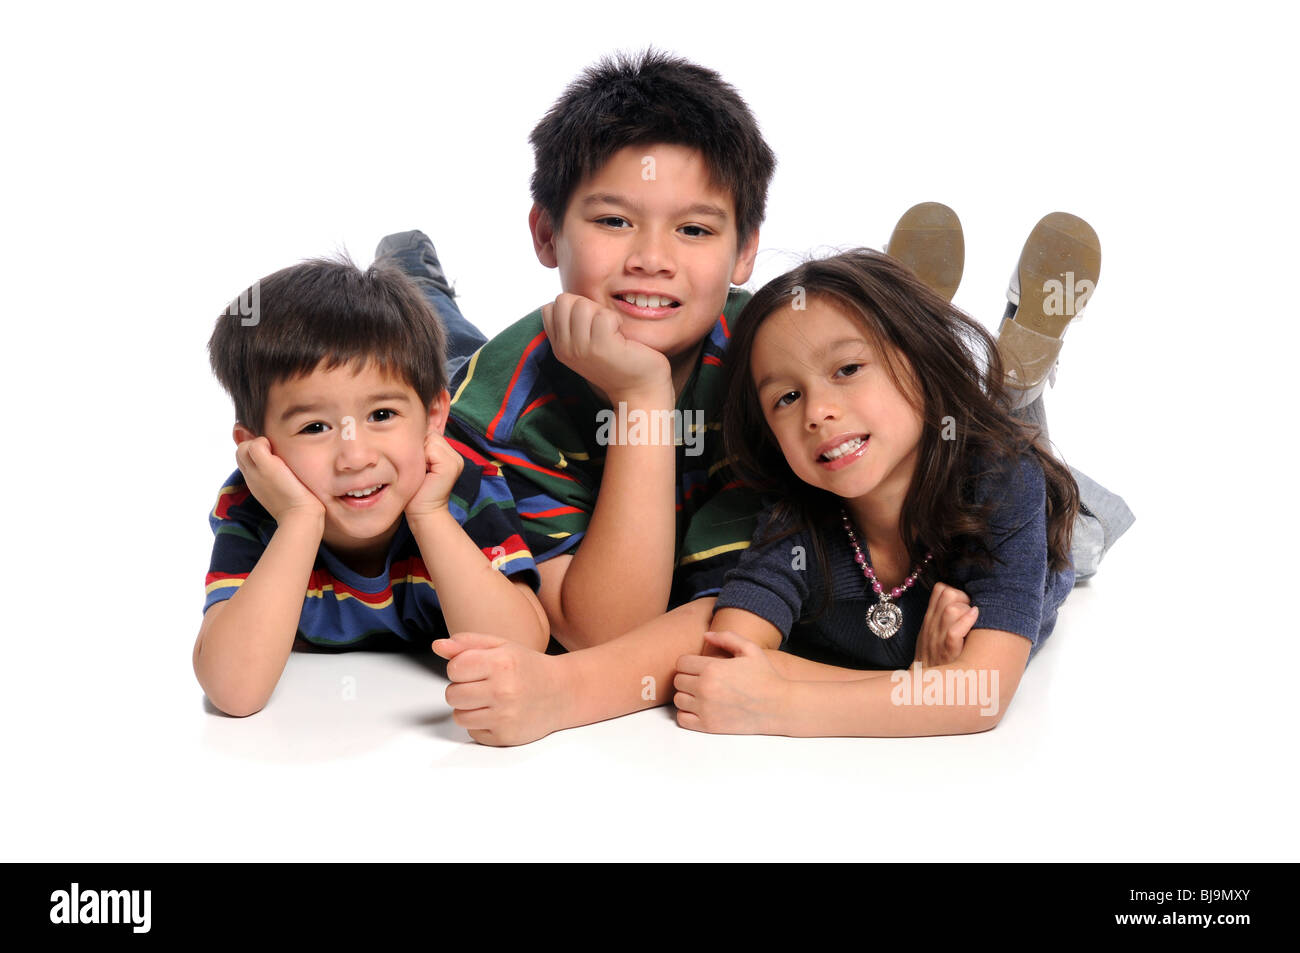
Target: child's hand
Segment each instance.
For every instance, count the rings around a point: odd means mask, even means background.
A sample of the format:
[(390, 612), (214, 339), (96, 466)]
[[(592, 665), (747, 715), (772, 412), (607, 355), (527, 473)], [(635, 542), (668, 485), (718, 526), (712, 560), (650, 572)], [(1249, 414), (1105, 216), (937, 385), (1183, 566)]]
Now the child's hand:
[(284, 524), (285, 520), (300, 515), (324, 519), (325, 505), (295, 476), (283, 459), (274, 454), (268, 438), (261, 436), (237, 444), (236, 461), (250, 491), (256, 499), (279, 524)]
[(915, 658), (927, 667), (946, 664), (953, 661), (960, 655), (966, 637), (972, 629), (978, 616), (978, 608), (971, 605), (968, 596), (960, 590), (942, 583), (935, 583), (917, 643)]
[(425, 438), (426, 475), (422, 484), (405, 508), (408, 522), (446, 509), (453, 486), (463, 470), (464, 460), (456, 450), (452, 448), (441, 434), (431, 429)]
[(677, 720), (681, 727), (705, 732), (747, 734), (777, 733), (775, 721), (783, 710), (786, 681), (776, 672), (763, 649), (757, 644), (732, 632), (707, 632), (706, 643), (728, 651), (732, 657), (723, 659), (686, 655), (678, 660), (674, 686), (676, 690), (673, 701), (678, 710)]
[(477, 743), (496, 746), (520, 745), (537, 740), (564, 726), (561, 720), (566, 693), (553, 674), (555, 659), (498, 636), (469, 633), (458, 633), (449, 638), (432, 642), (433, 651), (448, 661), (447, 674), (451, 682), (445, 693), (446, 702), (454, 709), (453, 718)]
[(671, 367), (666, 356), (646, 345), (626, 338), (622, 332), (622, 317), (615, 311), (579, 295), (565, 293), (558, 296), (554, 303), (543, 306), (543, 323), (553, 351), (558, 359), (606, 395), (613, 403), (653, 392), (657, 389), (672, 387)]

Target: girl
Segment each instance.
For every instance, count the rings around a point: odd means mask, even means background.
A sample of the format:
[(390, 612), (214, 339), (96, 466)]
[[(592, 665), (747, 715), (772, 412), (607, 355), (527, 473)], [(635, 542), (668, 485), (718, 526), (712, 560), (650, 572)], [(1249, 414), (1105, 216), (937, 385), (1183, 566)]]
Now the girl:
[[(696, 730), (797, 735), (918, 735), (975, 732), (997, 725), (1027, 663), (1053, 629), (1058, 608), (1074, 583), (1070, 539), (1081, 500), (1074, 475), (1046, 447), (1040, 400), (1012, 412), (1035, 396), (1022, 375), (1004, 384), (1004, 360), (991, 336), (890, 257), (865, 249), (805, 264), (761, 288), (739, 318), (728, 349), (724, 438), (740, 472), (772, 499), (751, 545), (719, 594), (705, 656), (682, 656), (675, 681), (679, 725)], [(1034, 289), (1039, 277), (1024, 271), (1034, 236), (1022, 257), (1022, 283)], [(1025, 330), (1036, 312), (1027, 295), (1018, 316)], [(1052, 347), (1041, 321), (1031, 337)], [(1009, 352), (1007, 367), (1027, 365)], [(1056, 350), (1068, 316), (1056, 328)]]

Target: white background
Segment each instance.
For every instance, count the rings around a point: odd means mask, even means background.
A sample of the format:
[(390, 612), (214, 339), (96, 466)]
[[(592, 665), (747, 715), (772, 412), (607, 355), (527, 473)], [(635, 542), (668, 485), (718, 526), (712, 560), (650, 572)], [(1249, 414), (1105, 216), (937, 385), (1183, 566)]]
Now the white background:
[[(1294, 16), (1281, 5), (715, 4), (605, 1), (587, 5), (226, 4), (199, 13), (165, 6), (6, 12), (2, 35), (5, 480), (0, 858), (56, 860), (319, 858), (709, 858), (1297, 860), (1295, 541), (1296, 226)], [(518, 750), (479, 749), (447, 717), (442, 678), (415, 660), (380, 655), (294, 656), (268, 709), (244, 721), (208, 714), (190, 665), (211, 538), (205, 515), (233, 463), (230, 404), (207, 370), (205, 343), (219, 310), (252, 280), (301, 258), (346, 249), (363, 265), (384, 233), (418, 227), (432, 234), (469, 316), (491, 333), (558, 293), (557, 276), (535, 262), (527, 232), (530, 129), (568, 81), (600, 54), (653, 44), (716, 68), (747, 97), (779, 159), (754, 287), (811, 250), (884, 242), (897, 215), (917, 201), (941, 200), (960, 212), (967, 238), (967, 275), (955, 301), (994, 327), (1021, 242), (1040, 215), (1059, 208), (1087, 217), (1104, 243), (1102, 279), (1081, 324), (1071, 329), (1048, 410), (1060, 453), (1127, 499), (1139, 519), (1089, 586), (1076, 589), (999, 729), (972, 737), (901, 740), (718, 738), (678, 730), (664, 709), (564, 733)], [(355, 678), (357, 700), (341, 700), (342, 678)]]

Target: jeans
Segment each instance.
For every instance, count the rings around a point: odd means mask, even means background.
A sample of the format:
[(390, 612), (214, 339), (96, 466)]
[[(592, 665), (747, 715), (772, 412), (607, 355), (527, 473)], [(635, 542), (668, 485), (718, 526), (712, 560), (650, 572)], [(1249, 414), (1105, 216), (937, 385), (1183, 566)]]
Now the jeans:
[(392, 234), (382, 239), (376, 251), (376, 261), (383, 259), (395, 265), (415, 283), (440, 319), (445, 332), (447, 380), (451, 380), (457, 371), (488, 339), (464, 317), (454, 300), (454, 293), (443, 272), (434, 247), (428, 236), (418, 230)]
[[(1081, 507), (1074, 525), (1071, 550), (1076, 580), (1083, 580), (1095, 574), (1102, 559), (1114, 543), (1135, 522), (1135, 517), (1122, 498), (1098, 484), (1074, 467), (1069, 467), (1078, 485)], [(1013, 416), (1038, 426), (1046, 440), (1048, 433), (1045, 409), (1041, 395), (1029, 405), (1015, 412)]]

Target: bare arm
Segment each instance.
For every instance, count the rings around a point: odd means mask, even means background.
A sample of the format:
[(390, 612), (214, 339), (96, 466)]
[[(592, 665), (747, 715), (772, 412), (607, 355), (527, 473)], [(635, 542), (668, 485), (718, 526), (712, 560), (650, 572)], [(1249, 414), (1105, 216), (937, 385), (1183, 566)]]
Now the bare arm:
[(784, 678), (793, 681), (854, 681), (891, 675), (891, 670), (861, 670), (839, 667), (806, 659), (780, 650), (766, 649), (765, 653), (776, 672)]
[(474, 631), (499, 635), (538, 651), (543, 651), (548, 643), (549, 631), (543, 610), (528, 586), (514, 582), (495, 568), (446, 508), (408, 520), (437, 594), (449, 632)]
[[(597, 500), (579, 550), (563, 563), (556, 562), (543, 586), (554, 594), (542, 599), (557, 638), (571, 650), (605, 642), (663, 614), (670, 598), (676, 543), (676, 454), (672, 427), (664, 434), (659, 422), (676, 407), (671, 365), (665, 355), (622, 335), (620, 314), (578, 295), (565, 293), (543, 308), (543, 324), (555, 356), (587, 381), (595, 393), (607, 399), (613, 418)], [(619, 423), (633, 424), (634, 416), (644, 414), (640, 435), (646, 441), (632, 445)], [(599, 422), (593, 418), (588, 424), (595, 430)]]
[(996, 727), (1013, 697), (1028, 658), (1030, 641), (1018, 635), (995, 630), (975, 629), (968, 636), (960, 656), (951, 663), (927, 668), (916, 662), (912, 668), (890, 673), (890, 678), (868, 678), (849, 681), (792, 681), (779, 676), (760, 647), (727, 633), (728, 645), (735, 657), (728, 659), (690, 658), (679, 661), (678, 690), (679, 723), (692, 729), (730, 733), (757, 733), (799, 736), (912, 736), (972, 733)]
[[(546, 606), (558, 639), (570, 650), (593, 646), (628, 631), (664, 613), (670, 598), (676, 540), (676, 451), (672, 442), (659, 441), (658, 426), (648, 426), (653, 443), (632, 446), (621, 440), (609, 444), (595, 507), (578, 551), (572, 556), (550, 561), (557, 597)], [(646, 396), (628, 395), (610, 399), (625, 404), (629, 417), (634, 410), (672, 412), (674, 401), (670, 384)]]
[(323, 534), (324, 511), (317, 514), (285, 515), (253, 570), (232, 597), (207, 609), (194, 649), (193, 666), (199, 682), (210, 701), (222, 711), (235, 716), (245, 716), (259, 711), (268, 701), (289, 657), (302, 611), (302, 604)]
[(456, 720), (478, 742), (495, 745), (515, 745), (531, 742), (557, 730), (593, 723), (663, 704), (671, 698), (676, 659), (684, 653), (701, 651), (714, 600), (708, 597), (688, 603), (620, 637), (591, 648), (553, 657), (530, 651), (497, 637), (475, 633), (460, 633), (434, 643), (434, 651), (448, 660), (447, 673), (452, 682), (445, 696)]
[(834, 684), (794, 681), (781, 733), (802, 736), (913, 736), (975, 733), (995, 727), (1012, 700), (1028, 659), (1031, 643), (1022, 636), (997, 630), (973, 629), (957, 661), (929, 668), (914, 663), (904, 680), (901, 673), (891, 673), (891, 679), (875, 679)]

